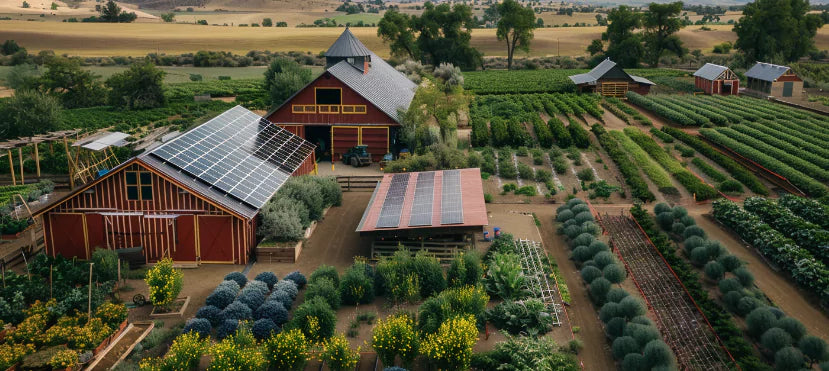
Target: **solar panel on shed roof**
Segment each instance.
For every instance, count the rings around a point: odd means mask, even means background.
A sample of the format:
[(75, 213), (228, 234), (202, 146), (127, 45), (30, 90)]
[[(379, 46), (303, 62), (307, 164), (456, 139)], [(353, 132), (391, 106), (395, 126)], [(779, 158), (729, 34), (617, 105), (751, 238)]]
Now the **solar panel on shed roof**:
[(434, 197), (434, 182), (435, 172), (425, 172), (417, 174), (416, 185), (413, 203), (408, 226), (421, 226), (432, 225), (432, 213)]
[(386, 195), (376, 226), (376, 228), (394, 228), (399, 226), (403, 203), (408, 186), (410, 173), (394, 174), (391, 183)]
[(463, 204), (460, 180), (460, 170), (452, 170), (450, 171), (444, 171), (442, 181), (441, 224), (463, 224)]
[(240, 106), (236, 106), (202, 125), (152, 150), (150, 154), (205, 182), (227, 194), (257, 209), (262, 207), (311, 153), (315, 149), (313, 145)]

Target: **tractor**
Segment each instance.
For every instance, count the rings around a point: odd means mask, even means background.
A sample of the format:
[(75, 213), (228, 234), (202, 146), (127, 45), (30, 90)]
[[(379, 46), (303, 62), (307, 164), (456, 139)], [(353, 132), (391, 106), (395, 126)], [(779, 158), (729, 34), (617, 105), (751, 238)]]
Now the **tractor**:
[(359, 145), (353, 147), (346, 152), (342, 156), (342, 160), (344, 164), (349, 164), (355, 167), (367, 166), (371, 165), (371, 155), (367, 151), (367, 145)]

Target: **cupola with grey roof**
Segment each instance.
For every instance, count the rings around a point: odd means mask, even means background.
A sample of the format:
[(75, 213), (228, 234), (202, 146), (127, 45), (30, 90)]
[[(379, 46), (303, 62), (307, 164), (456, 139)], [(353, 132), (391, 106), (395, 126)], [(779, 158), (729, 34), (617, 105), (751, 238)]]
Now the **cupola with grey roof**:
[(347, 62), (364, 73), (367, 73), (371, 60), (371, 53), (359, 39), (346, 27), (345, 31), (338, 38), (325, 53), (326, 61), (326, 70), (343, 60)]

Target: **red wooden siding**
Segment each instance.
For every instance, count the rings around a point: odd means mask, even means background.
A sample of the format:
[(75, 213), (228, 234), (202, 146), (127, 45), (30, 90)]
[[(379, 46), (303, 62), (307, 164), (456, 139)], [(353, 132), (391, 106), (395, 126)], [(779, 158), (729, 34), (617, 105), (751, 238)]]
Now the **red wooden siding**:
[[(724, 95), (739, 95), (739, 80), (708, 80), (699, 76), (695, 76), (695, 87), (701, 90), (706, 94), (713, 95), (713, 94)], [(732, 82), (730, 89), (726, 86), (725, 82)]]
[(793, 75), (783, 75), (779, 77), (776, 81), (802, 81), (797, 75), (791, 74)]
[[(177, 184), (137, 162), (109, 174), (85, 190), (63, 201), (43, 216), (47, 253), (87, 258), (87, 253), (98, 247), (113, 249), (141, 246), (148, 262), (154, 262), (165, 256), (172, 256), (175, 261), (199, 261), (200, 243), (210, 245), (211, 253), (217, 250), (232, 258), (222, 261), (246, 264), (255, 234), (252, 223), (236, 216), (198, 196), (188, 192)], [(137, 201), (126, 199), (125, 171), (147, 171), (151, 172), (152, 199)], [(205, 227), (216, 234), (216, 238), (200, 240), (195, 237), (200, 225), (194, 225), (193, 217), (209, 216), (222, 216), (225, 221), (220, 224), (210, 224)], [(152, 215), (179, 215), (174, 218), (159, 218)], [(208, 262), (214, 260), (205, 258), (202, 251), (201, 260)]]
[[(330, 125), (337, 124), (379, 124), (398, 125), (395, 121), (342, 82), (326, 72), (271, 114), (266, 118), (271, 122), (278, 124), (326, 124)], [(308, 114), (297, 114), (292, 112), (292, 105), (315, 105), (315, 91), (316, 87), (335, 87), (342, 88), (341, 105), (366, 105), (366, 114), (322, 114), (318, 113)]]
[(332, 157), (332, 161), (336, 161), (341, 159), (341, 156), (351, 148), (359, 144), (359, 136), (360, 128), (356, 127), (333, 127), (331, 136), (332, 140), (331, 149)]
[(381, 161), (384, 155), (389, 152), (389, 127), (361, 127), (360, 140), (362, 145), (368, 145), (367, 151), (371, 154), (372, 161)]

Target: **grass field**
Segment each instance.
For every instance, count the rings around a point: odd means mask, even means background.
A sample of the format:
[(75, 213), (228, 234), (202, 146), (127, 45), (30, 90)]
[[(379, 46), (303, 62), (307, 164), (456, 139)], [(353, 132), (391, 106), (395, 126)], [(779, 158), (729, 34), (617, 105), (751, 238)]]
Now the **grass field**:
[[(326, 50), (341, 32), (342, 28), (266, 28), (207, 26), (179, 24), (139, 23), (129, 24), (32, 22), (18, 21), (0, 21), (0, 33), (5, 38), (14, 39), (30, 51), (53, 50), (57, 53), (84, 56), (138, 56), (157, 51), (170, 54), (190, 53), (200, 50), (219, 50), (245, 53), (251, 50), (292, 51), (310, 51), (315, 53)], [(535, 38), (532, 42), (530, 56), (566, 55), (576, 56), (585, 54), (585, 49), (591, 40), (599, 37), (605, 27), (581, 27), (577, 28), (544, 28), (535, 31)], [(698, 26), (690, 26), (679, 32), (687, 48), (710, 50), (716, 43), (736, 40), (730, 26), (709, 26), (712, 31), (701, 31)], [(504, 56), (506, 49), (502, 42), (497, 41), (494, 29), (475, 29), (473, 33), (472, 44), (488, 56)], [(351, 29), (368, 48), (386, 58), (389, 53), (388, 47), (376, 36), (376, 28), (355, 28)], [(824, 27), (818, 31), (816, 42), (818, 49), (829, 49), (829, 27)]]

